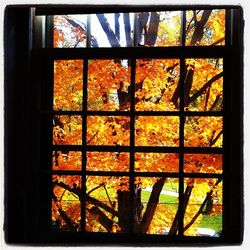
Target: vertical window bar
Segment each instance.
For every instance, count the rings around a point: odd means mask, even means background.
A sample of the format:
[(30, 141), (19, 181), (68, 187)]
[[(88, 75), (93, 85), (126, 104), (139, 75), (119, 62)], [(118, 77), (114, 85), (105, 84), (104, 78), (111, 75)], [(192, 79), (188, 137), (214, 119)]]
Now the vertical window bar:
[(46, 16), (46, 21), (47, 27), (45, 35), (46, 47), (47, 48), (53, 48), (53, 36), (54, 20), (54, 16)]
[(82, 173), (82, 186), (81, 191), (82, 197), (80, 197), (81, 203), (81, 228), (82, 232), (85, 232), (86, 212), (86, 172), (87, 152), (86, 148), (87, 142), (86, 143), (87, 127), (87, 93), (88, 73), (88, 60), (84, 58), (83, 69), (83, 98), (82, 102), (83, 104), (82, 111), (83, 109), (82, 122)]
[[(179, 216), (178, 221), (178, 234), (179, 236), (183, 236), (183, 231), (184, 211), (183, 203), (184, 201), (184, 175), (183, 177), (184, 172), (183, 168), (184, 148), (184, 125), (185, 121), (184, 110), (184, 88), (185, 88), (184, 84), (185, 74), (184, 76), (185, 68), (185, 59), (181, 57), (180, 60), (180, 101), (179, 99), (180, 105), (180, 109), (179, 140), (179, 145), (180, 149), (179, 154), (179, 211), (180, 211), (178, 215)], [(182, 46), (185, 46), (186, 34), (186, 11), (183, 11), (182, 14), (181, 30)]]
[(131, 72), (130, 99), (130, 173), (130, 181), (129, 179), (130, 187), (129, 186), (130, 194), (130, 208), (131, 206), (130, 213), (130, 233), (133, 233), (135, 213), (134, 200), (134, 179), (135, 181), (134, 172), (134, 162), (135, 142), (135, 134), (134, 136), (135, 128), (135, 102), (134, 98), (135, 90), (135, 82), (136, 64), (136, 60), (135, 58), (131, 58)]
[(232, 37), (233, 33), (232, 35), (233, 27), (232, 28), (233, 20), (233, 10), (231, 9), (226, 9), (225, 12), (226, 10), (225, 17), (225, 45), (228, 46), (232, 45)]

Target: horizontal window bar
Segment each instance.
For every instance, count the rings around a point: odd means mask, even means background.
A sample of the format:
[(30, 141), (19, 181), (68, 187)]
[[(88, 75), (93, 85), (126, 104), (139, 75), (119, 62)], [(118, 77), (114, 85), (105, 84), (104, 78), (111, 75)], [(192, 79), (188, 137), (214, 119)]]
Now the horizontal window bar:
[(56, 48), (54, 49), (50, 48), (38, 49), (36, 53), (39, 55), (49, 57), (52, 59), (82, 59), (80, 58), (89, 59), (99, 59), (103, 58), (107, 59), (112, 58), (120, 59), (139, 58), (147, 59), (148, 58), (220, 58), (226, 55), (230, 54), (232, 49), (224, 46), (199, 46), (201, 47), (193, 46), (187, 46), (183, 47), (144, 47), (122, 48), (73, 48), (75, 49), (67, 48)]
[(135, 12), (152, 11), (170, 11), (183, 10), (216, 9), (237, 9), (237, 6), (229, 5), (215, 5), (217, 6), (208, 5), (156, 5), (151, 6), (147, 5), (134, 6), (128, 5), (102, 5), (98, 6), (94, 5), (76, 5), (72, 6), (68, 5), (41, 5), (35, 9), (35, 15), (53, 15), (74, 14), (109, 13), (129, 12), (133, 13)]

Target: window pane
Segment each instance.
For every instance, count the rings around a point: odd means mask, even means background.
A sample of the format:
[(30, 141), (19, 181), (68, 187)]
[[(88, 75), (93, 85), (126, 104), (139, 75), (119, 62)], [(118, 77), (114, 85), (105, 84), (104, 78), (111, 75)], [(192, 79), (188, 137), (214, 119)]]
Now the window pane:
[(179, 46), (181, 43), (181, 11), (166, 11), (164, 12), (142, 12), (137, 14), (137, 34), (136, 34), (139, 46)]
[(138, 146), (179, 146), (179, 117), (175, 116), (137, 116), (135, 122), (135, 145)]
[(184, 171), (190, 173), (222, 173), (222, 154), (184, 154)]
[(119, 146), (123, 145), (124, 146), (129, 145), (130, 131), (130, 118), (125, 116), (88, 116), (87, 119), (87, 145), (114, 145)]
[(89, 60), (88, 71), (88, 110), (107, 110), (111, 111), (120, 110), (129, 110), (130, 106), (129, 85), (130, 87), (130, 70), (129, 61), (127, 60), (115, 59), (117, 60)]
[(185, 178), (185, 185), (184, 200), (188, 198), (188, 203), (184, 217), (184, 235), (189, 236), (202, 236), (219, 237), (221, 233), (222, 229), (222, 212), (223, 208), (222, 203), (222, 183), (221, 179), (215, 179), (195, 178), (197, 179)]
[(53, 119), (53, 144), (56, 145), (81, 145), (82, 143), (82, 117), (77, 115), (73, 116), (69, 115), (55, 115)]
[(221, 111), (223, 103), (223, 59), (219, 58), (208, 58), (206, 59), (186, 59), (185, 62), (186, 63), (185, 70), (186, 77), (185, 78), (184, 103), (186, 107), (186, 110), (195, 111)]
[[(179, 187), (177, 178), (155, 177), (136, 177), (135, 182), (136, 191), (135, 196), (135, 219), (137, 223), (135, 223), (134, 231), (137, 233), (158, 234), (168, 234), (169, 231), (173, 223), (178, 207), (178, 191)], [(145, 224), (150, 225), (145, 228)]]
[(66, 151), (53, 151), (53, 170), (81, 170), (82, 164), (82, 153), (77, 151), (68, 151), (64, 150)]
[(129, 177), (100, 176), (87, 176), (86, 183), (86, 232), (100, 232), (119, 233), (123, 233), (129, 231), (130, 221), (130, 204), (129, 181)]
[(178, 83), (179, 79), (179, 60), (175, 59), (141, 59), (136, 61), (136, 74), (135, 97), (135, 109), (142, 111), (148, 110), (159, 111), (173, 111), (178, 110), (178, 107), (173, 104), (172, 99), (175, 92), (179, 92), (177, 88)]
[(88, 171), (118, 171), (122, 172), (123, 171), (129, 171), (129, 153), (121, 152), (87, 152), (87, 165), (86, 167)]
[(53, 92), (54, 90), (53, 109), (56, 110), (64, 110), (73, 111), (82, 110), (83, 82), (83, 60), (55, 60), (54, 63), (54, 87)]
[(142, 172), (178, 172), (179, 166), (179, 154), (165, 153), (135, 153), (135, 171)]
[(225, 45), (225, 10), (214, 9), (216, 10), (199, 10), (187, 11), (186, 18), (186, 45), (192, 45), (190, 46), (199, 45), (203, 46), (210, 45)]
[(81, 194), (81, 176), (67, 176), (53, 175), (52, 178), (53, 191), (52, 204), (52, 228), (55, 230), (79, 231), (80, 231), (81, 227), (80, 228), (81, 223), (80, 202), (79, 198)]
[(223, 118), (221, 117), (200, 117), (194, 116), (192, 117), (186, 117), (185, 125), (184, 130), (184, 146), (189, 147), (222, 147), (223, 137)]
[(54, 27), (53, 34), (54, 44), (54, 48), (69, 48), (86, 47), (87, 34), (86, 21), (86, 15), (57, 15), (55, 16), (54, 17)]
[(99, 13), (101, 14), (91, 14), (91, 47), (132, 47), (134, 43), (133, 40), (134, 18), (134, 13), (119, 13), (105, 14)]

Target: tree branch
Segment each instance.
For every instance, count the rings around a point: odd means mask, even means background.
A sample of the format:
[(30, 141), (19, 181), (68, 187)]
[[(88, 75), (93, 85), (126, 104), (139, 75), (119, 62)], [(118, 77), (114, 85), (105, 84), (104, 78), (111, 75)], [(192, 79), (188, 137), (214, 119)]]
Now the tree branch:
[(113, 215), (118, 217), (118, 212), (116, 211), (115, 210), (104, 203), (92, 197), (88, 196), (86, 196), (86, 201), (101, 208), (110, 213)]
[(207, 88), (211, 86), (213, 82), (217, 81), (219, 79), (223, 76), (223, 72), (220, 73), (213, 77), (206, 83), (194, 94), (192, 95), (194, 96), (190, 97), (187, 103), (187, 105), (188, 105), (198, 98)]
[(120, 47), (120, 44), (116, 36), (110, 26), (104, 14), (96, 14), (97, 17), (107, 37), (109, 42), (112, 47)]
[(98, 222), (109, 232), (111, 232), (112, 231), (113, 221), (106, 216), (97, 206), (95, 206), (89, 209), (87, 209), (91, 214), (98, 217)]
[(142, 233), (146, 233), (149, 227), (154, 215), (156, 209), (159, 201), (159, 197), (165, 182), (166, 178), (167, 177), (161, 177), (153, 186), (153, 187), (148, 203), (144, 214), (140, 224), (138, 226), (138, 232)]
[(211, 147), (215, 144), (222, 134), (223, 132), (223, 130), (221, 130), (214, 139), (213, 138), (209, 144), (210, 148)]

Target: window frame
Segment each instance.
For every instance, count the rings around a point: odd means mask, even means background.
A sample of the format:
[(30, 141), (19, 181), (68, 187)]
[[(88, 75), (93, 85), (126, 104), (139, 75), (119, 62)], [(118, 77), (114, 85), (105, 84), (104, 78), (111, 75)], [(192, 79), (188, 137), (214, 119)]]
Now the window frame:
[[(131, 48), (65, 48), (56, 49), (52, 48), (34, 49), (32, 60), (35, 64), (34, 68), (36, 73), (30, 74), (37, 84), (31, 92), (41, 99), (40, 104), (36, 104), (35, 121), (32, 134), (37, 136), (38, 144), (33, 162), (40, 158), (40, 164), (36, 166), (36, 180), (40, 180), (35, 193), (42, 199), (36, 199), (36, 223), (34, 227), (35, 231), (41, 235), (41, 239), (49, 243), (81, 243), (90, 244), (95, 243), (150, 244), (154, 243), (175, 244), (193, 244), (201, 243), (216, 244), (235, 243), (240, 241), (242, 229), (242, 224), (235, 219), (231, 222), (231, 217), (235, 210), (239, 217), (242, 210), (242, 199), (237, 209), (232, 205), (238, 199), (230, 197), (229, 192), (233, 187), (231, 181), (236, 172), (233, 168), (233, 163), (240, 162), (240, 169), (236, 182), (238, 190), (242, 195), (242, 187), (241, 183), (242, 175), (242, 138), (236, 138), (233, 134), (234, 129), (242, 136), (242, 113), (242, 90), (242, 9), (238, 6), (180, 6), (176, 7), (162, 6), (153, 7), (143, 6), (133, 8), (120, 6), (116, 8), (107, 6), (98, 7), (94, 6), (81, 6), (70, 8), (66, 7), (58, 8), (36, 8), (36, 15), (53, 14), (87, 13), (139, 11), (205, 9), (211, 9), (226, 8), (226, 37), (224, 46), (205, 46), (197, 47), (193, 46), (142, 48), (137, 47)], [(180, 178), (179, 185), (180, 203), (183, 202), (184, 177), (223, 177), (223, 234), (220, 238), (196, 237), (183, 236), (181, 231), (179, 236), (126, 234), (92, 233), (81, 232), (77, 233), (69, 232), (55, 232), (48, 230), (51, 226), (50, 198), (52, 190), (51, 177), (55, 172), (51, 170), (52, 156), (51, 152), (55, 149), (81, 149), (83, 162), (86, 162), (86, 156), (87, 148), (83, 146), (86, 142), (86, 116), (91, 115), (127, 115), (131, 116), (130, 131), (134, 131), (134, 117), (139, 114), (148, 115), (177, 115), (180, 119), (180, 145), (176, 148), (166, 147), (156, 148), (156, 151), (165, 152), (176, 152), (180, 154), (179, 174), (163, 173), (134, 173), (134, 158), (130, 157), (130, 172), (125, 172), (130, 178), (130, 186), (133, 186), (135, 176), (164, 176)], [(181, 101), (180, 110), (166, 112), (134, 111), (134, 98), (131, 98), (131, 110), (126, 112), (114, 111), (87, 111), (87, 66), (88, 59), (111, 59), (118, 58), (131, 60), (131, 93), (134, 93), (135, 71), (136, 59), (145, 58), (145, 54), (149, 58), (176, 58), (180, 59), (180, 74), (183, 98), (183, 72), (185, 58), (223, 58), (223, 110), (218, 112), (204, 112), (184, 111), (183, 101)], [(53, 111), (52, 98), (53, 100), (53, 61), (57, 59), (82, 59), (84, 63), (83, 97), (84, 109), (80, 111)], [(223, 148), (184, 148), (184, 116), (196, 116), (223, 116)], [(69, 114), (82, 115), (82, 146), (53, 146), (51, 142), (52, 136), (52, 120), (53, 114)], [(223, 174), (183, 173), (183, 158), (185, 152), (198, 153), (208, 152), (223, 153)], [(87, 146), (89, 150), (117, 151), (118, 148), (105, 146), (98, 147), (94, 146)], [(130, 146), (126, 147), (119, 147), (132, 155), (141, 147)], [(94, 175), (106, 175), (119, 176), (125, 174), (121, 172), (101, 172)], [(60, 174), (79, 175), (79, 171), (55, 171)], [(234, 231), (229, 229), (234, 225), (238, 225), (239, 235), (233, 235)], [(233, 142), (240, 146), (235, 157), (230, 153), (236, 151), (236, 146), (230, 146)], [(85, 177), (88, 173), (83, 165), (80, 176)], [(134, 145), (134, 134), (130, 132), (130, 145)], [(233, 82), (237, 78), (241, 79), (240, 86), (236, 86)], [(85, 220), (83, 206), (82, 207), (82, 230)], [(48, 32), (47, 38), (51, 43), (51, 36)], [(232, 68), (238, 68), (234, 75)], [(34, 235), (34, 239), (38, 240), (39, 235)], [(154, 146), (145, 150), (154, 150)], [(83, 204), (87, 203), (83, 195)], [(86, 191), (83, 184), (83, 193)], [(234, 13), (229, 9), (234, 8)], [(236, 93), (236, 98), (231, 97)], [(225, 166), (230, 166), (227, 170)], [(233, 16), (235, 20), (231, 21)], [(233, 33), (229, 34), (228, 30)]]

